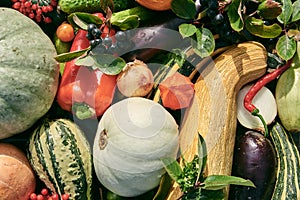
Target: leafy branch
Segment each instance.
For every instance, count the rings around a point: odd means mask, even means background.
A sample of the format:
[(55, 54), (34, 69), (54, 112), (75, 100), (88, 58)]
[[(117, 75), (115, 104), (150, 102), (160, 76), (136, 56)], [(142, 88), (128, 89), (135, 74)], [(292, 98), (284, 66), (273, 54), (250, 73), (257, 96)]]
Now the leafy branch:
[(249, 180), (234, 176), (222, 175), (214, 175), (204, 176), (204, 170), (206, 165), (207, 155), (206, 145), (203, 137), (198, 133), (198, 154), (194, 156), (193, 160), (189, 162), (186, 162), (183, 157), (181, 157), (183, 165), (182, 167), (175, 159), (170, 158), (166, 158), (162, 159), (166, 170), (168, 174), (172, 179), (178, 183), (183, 194), (181, 199), (185, 200), (193, 198), (194, 199), (201, 199), (205, 197), (209, 199), (213, 199), (216, 200), (224, 198), (224, 194), (223, 189), (231, 184), (238, 185), (246, 186), (255, 187), (253, 183)]

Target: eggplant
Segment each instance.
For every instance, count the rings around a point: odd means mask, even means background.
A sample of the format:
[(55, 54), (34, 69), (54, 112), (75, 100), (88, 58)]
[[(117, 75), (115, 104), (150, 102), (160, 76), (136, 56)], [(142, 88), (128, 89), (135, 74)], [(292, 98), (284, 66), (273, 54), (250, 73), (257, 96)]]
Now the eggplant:
[(270, 140), (260, 133), (255, 131), (247, 131), (244, 135), (237, 139), (235, 147), (232, 175), (240, 177), (251, 180), (255, 184), (255, 188), (251, 187), (241, 186), (231, 186), (230, 191), (230, 199), (235, 200), (244, 200), (248, 199), (255, 200), (270, 200), (272, 195), (273, 190), (275, 185), (276, 175), (276, 166), (277, 162), (275, 150)]
[[(194, 21), (194, 19), (185, 19), (178, 17), (171, 11), (165, 11), (163, 17), (158, 15), (152, 24), (143, 24), (141, 28), (134, 29), (126, 31), (130, 37), (130, 42), (132, 45), (130, 50), (126, 49), (125, 51), (121, 52), (123, 58), (128, 61), (132, 61), (135, 59), (143, 60), (145, 62), (149, 60), (154, 56), (159, 53), (166, 52), (170, 52), (174, 49), (184, 49), (190, 46), (190, 41), (184, 40), (180, 33), (178, 31), (178, 26), (184, 23), (190, 23)], [(196, 14), (196, 18), (201, 9), (200, 0), (195, 0)]]
[(168, 20), (156, 25), (127, 30), (126, 33), (130, 36), (131, 48), (121, 53), (123, 58), (128, 61), (132, 61), (135, 59), (143, 60), (145, 62), (149, 60), (154, 56), (159, 53), (163, 51), (170, 52), (176, 48), (183, 48), (186, 44), (182, 37), (178, 31), (178, 26), (183, 23), (187, 23), (191, 21), (177, 17), (173, 17), (168, 19)]

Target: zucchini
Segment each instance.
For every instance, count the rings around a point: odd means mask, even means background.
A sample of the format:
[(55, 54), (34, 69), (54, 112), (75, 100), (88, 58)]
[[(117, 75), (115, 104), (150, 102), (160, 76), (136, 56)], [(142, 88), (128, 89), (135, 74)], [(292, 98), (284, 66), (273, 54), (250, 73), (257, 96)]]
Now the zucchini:
[(299, 153), (290, 133), (285, 131), (285, 129), (277, 122), (273, 127), (271, 131), (271, 138), (274, 144), (277, 157), (278, 161), (277, 174), (277, 179), (275, 185), (274, 192), (273, 190), (272, 200), (296, 200), (300, 199), (300, 167), (299, 160), (300, 162)]
[(76, 124), (69, 120), (63, 119), (59, 119), (55, 120), (44, 120), (42, 124), (34, 131), (30, 138), (29, 147), (27, 155), (31, 165), (36, 173), (39, 177), (51, 191), (53, 193), (57, 193), (61, 197), (65, 193), (70, 195), (70, 200), (87, 200), (91, 199), (92, 171), (92, 160), (90, 147), (83, 133)]

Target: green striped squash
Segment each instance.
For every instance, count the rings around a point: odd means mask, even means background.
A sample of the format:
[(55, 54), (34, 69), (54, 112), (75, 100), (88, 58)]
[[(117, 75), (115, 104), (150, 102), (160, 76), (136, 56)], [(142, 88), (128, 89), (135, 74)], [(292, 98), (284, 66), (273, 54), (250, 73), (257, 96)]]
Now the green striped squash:
[(75, 123), (69, 120), (63, 119), (58, 119), (56, 120), (46, 120), (32, 133), (30, 140), (28, 154), (28, 158), (33, 168), (39, 177), (53, 193), (57, 193), (60, 197), (65, 193), (70, 195), (70, 200), (87, 200), (91, 199), (92, 171), (92, 159), (90, 147), (83, 133)]
[(289, 132), (286, 132), (284, 128), (277, 122), (273, 127), (271, 131), (271, 136), (273, 143), (274, 143), (278, 161), (277, 175), (277, 179), (275, 185), (274, 191), (271, 200), (296, 200), (300, 199), (300, 162), (299, 153), (295, 144)]

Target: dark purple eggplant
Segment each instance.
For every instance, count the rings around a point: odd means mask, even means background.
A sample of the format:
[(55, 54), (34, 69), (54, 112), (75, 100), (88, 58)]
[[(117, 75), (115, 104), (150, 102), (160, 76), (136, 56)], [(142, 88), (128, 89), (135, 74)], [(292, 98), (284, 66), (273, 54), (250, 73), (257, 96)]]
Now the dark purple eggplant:
[[(130, 36), (130, 41), (132, 45), (130, 51), (124, 51), (122, 57), (129, 61), (136, 59), (147, 61), (151, 59), (155, 55), (162, 52), (169, 52), (175, 49), (184, 49), (191, 44), (184, 40), (178, 31), (178, 26), (184, 23), (190, 23), (194, 21), (193, 19), (185, 19), (178, 17), (170, 11), (165, 13), (164, 17), (157, 16), (153, 23), (144, 25), (140, 28), (129, 30), (127, 32)], [(200, 1), (196, 0), (195, 5), (197, 13), (199, 13), (201, 8)]]
[(251, 180), (255, 184), (256, 188), (251, 187), (239, 186), (231, 186), (230, 191), (230, 199), (235, 200), (270, 200), (274, 186), (276, 177), (276, 156), (274, 148), (270, 140), (260, 133), (253, 131), (248, 131), (236, 141), (232, 174), (233, 175), (240, 177)]

